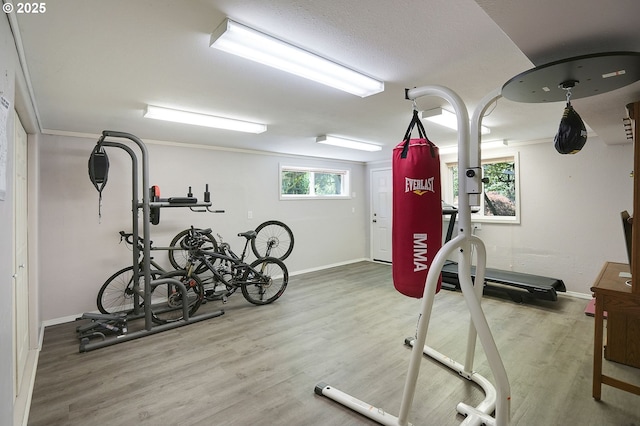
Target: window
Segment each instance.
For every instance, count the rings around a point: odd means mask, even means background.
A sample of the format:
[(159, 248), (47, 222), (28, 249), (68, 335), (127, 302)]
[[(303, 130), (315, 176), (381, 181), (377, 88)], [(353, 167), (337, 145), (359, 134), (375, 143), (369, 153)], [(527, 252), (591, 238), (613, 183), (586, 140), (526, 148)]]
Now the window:
[[(491, 222), (500, 222), (519, 223), (519, 170), (517, 156), (511, 156), (482, 160), (483, 177), (489, 179), (488, 183), (483, 185), (484, 193), (480, 200), (481, 204), (478, 212), (472, 214), (472, 220)], [(456, 206), (458, 205), (458, 163), (447, 163), (447, 175), (443, 181), (448, 182), (447, 187), (443, 188), (446, 201)]]
[(280, 171), (280, 191), (281, 199), (324, 198), (349, 198), (349, 170), (336, 170), (287, 166), (281, 166)]

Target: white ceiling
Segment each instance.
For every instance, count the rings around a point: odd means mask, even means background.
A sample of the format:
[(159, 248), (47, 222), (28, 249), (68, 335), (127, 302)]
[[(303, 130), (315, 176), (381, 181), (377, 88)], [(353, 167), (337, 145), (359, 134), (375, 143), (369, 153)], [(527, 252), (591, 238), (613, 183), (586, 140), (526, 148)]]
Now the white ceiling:
[[(463, 98), (471, 114), (481, 98), (517, 74), (547, 62), (573, 56), (610, 51), (640, 51), (640, 1), (631, 0), (581, 0), (537, 0), (533, 2), (506, 0), (322, 0), (187, 0), (58, 0), (47, 3), (44, 15), (16, 15), (42, 132), (96, 134), (106, 129), (132, 133), (142, 139), (201, 144), (359, 161), (389, 160), (392, 147), (401, 140), (411, 117), (412, 103), (404, 99), (404, 89), (434, 84), (447, 86)], [(350, 95), (208, 47), (210, 34), (227, 16), (385, 81), (385, 92), (365, 98)], [(524, 104), (502, 99), (482, 123), (493, 130), (484, 140), (504, 139), (514, 141), (554, 138), (565, 103)], [(606, 143), (627, 143), (622, 124), (625, 103), (640, 100), (640, 81), (625, 88), (572, 103), (584, 120)], [(268, 131), (255, 135), (143, 119), (143, 109), (149, 104), (267, 123)], [(369, 153), (315, 144), (315, 137), (326, 133), (384, 144), (383, 152)], [(456, 133), (427, 123), (427, 135), (439, 146), (455, 144)], [(419, 110), (448, 105), (446, 101), (433, 97), (418, 98)]]

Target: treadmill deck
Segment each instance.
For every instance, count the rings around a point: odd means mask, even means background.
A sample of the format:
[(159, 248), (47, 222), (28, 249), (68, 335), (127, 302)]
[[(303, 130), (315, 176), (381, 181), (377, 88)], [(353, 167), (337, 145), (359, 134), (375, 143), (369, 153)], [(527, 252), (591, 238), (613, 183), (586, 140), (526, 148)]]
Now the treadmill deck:
[[(557, 292), (565, 292), (566, 288), (564, 282), (559, 279), (517, 272), (486, 268), (485, 275), (485, 287), (494, 287), (506, 291), (512, 299), (518, 302), (522, 302), (522, 294), (526, 293), (537, 298), (552, 301), (557, 301)], [(449, 289), (455, 289), (459, 288), (458, 272), (458, 267), (457, 263), (453, 262), (444, 266), (442, 270), (442, 275), (443, 287)], [(472, 266), (471, 275), (475, 281), (475, 267)]]

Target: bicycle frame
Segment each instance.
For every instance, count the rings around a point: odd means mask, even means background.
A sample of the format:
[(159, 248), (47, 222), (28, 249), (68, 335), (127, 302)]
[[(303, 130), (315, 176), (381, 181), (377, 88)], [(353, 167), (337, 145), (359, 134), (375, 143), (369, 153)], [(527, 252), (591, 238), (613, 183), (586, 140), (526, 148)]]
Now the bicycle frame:
[(238, 260), (244, 263), (244, 262), (249, 244), (250, 240), (249, 238), (245, 238), (245, 244), (241, 256), (238, 256), (231, 248), (230, 244), (225, 242), (220, 234), (216, 234), (220, 242), (218, 245), (218, 251), (220, 254), (228, 256)]
[[(218, 251), (223, 254), (228, 253), (230, 256), (240, 260), (240, 261), (244, 262), (248, 249), (250, 242), (257, 237), (257, 235), (249, 236), (245, 234), (238, 234), (245, 236), (245, 244), (241, 256), (238, 256), (231, 248), (230, 244), (225, 242), (220, 234), (216, 234), (219, 240)], [(267, 243), (267, 247), (266, 252), (264, 257), (270, 257), (272, 249), (276, 243), (276, 241), (270, 240)]]
[[(245, 281), (244, 277), (251, 273), (257, 274), (262, 277), (263, 271), (256, 270), (248, 264), (243, 261), (244, 255), (244, 250), (242, 257), (239, 257), (229, 249), (231, 256), (216, 251), (196, 249), (190, 252), (187, 268), (188, 277), (195, 273), (194, 268), (197, 264), (193, 260), (202, 262), (213, 275), (215, 280), (232, 289), (229, 294), (234, 293)], [(232, 280), (227, 280), (219, 271), (211, 261), (211, 257), (226, 262), (231, 262), (231, 270)], [(226, 302), (225, 298), (222, 300)]]
[[(140, 273), (144, 271), (145, 256), (145, 252), (143, 251), (140, 243), (145, 241), (142, 238), (138, 237), (137, 245), (138, 247), (138, 270), (134, 272), (132, 279), (133, 284), (132, 288), (133, 300), (134, 301), (132, 314), (128, 319), (134, 319), (143, 317), (145, 312), (141, 312), (141, 307), (140, 298), (144, 298), (144, 290), (140, 289), (139, 281), (140, 277), (144, 275)], [(149, 265), (156, 269), (150, 271), (151, 275), (155, 272), (163, 274), (169, 272), (162, 267), (149, 255)], [(133, 238), (133, 233), (128, 234), (121, 230), (121, 240), (123, 240), (134, 248), (134, 242), (128, 240)], [(154, 250), (150, 241), (150, 251)]]

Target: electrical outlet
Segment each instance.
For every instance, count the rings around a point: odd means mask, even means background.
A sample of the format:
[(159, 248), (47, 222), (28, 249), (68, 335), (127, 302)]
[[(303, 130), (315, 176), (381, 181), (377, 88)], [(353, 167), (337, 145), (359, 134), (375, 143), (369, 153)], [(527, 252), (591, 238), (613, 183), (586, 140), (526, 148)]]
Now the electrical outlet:
[(247, 218), (249, 219), (253, 219), (253, 213), (250, 209), (247, 214)]

